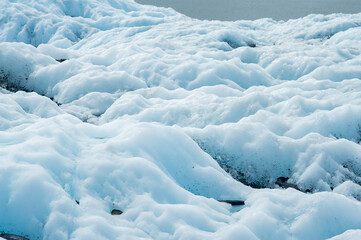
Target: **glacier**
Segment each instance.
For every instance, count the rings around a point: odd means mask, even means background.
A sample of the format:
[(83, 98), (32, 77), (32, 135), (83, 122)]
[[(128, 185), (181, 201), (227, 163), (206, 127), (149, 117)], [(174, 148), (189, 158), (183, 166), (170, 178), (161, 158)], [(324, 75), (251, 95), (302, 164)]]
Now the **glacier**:
[[(327, 239), (338, 240), (361, 239), (361, 14), (310, 15), (303, 18), (279, 21), (266, 18), (253, 21), (212, 21), (192, 19), (171, 9), (140, 5), (131, 0), (1, 0), (0, 8), (0, 240), (10, 233), (32, 239), (291, 239)], [(232, 206), (227, 200), (245, 201), (243, 206)], [(113, 209), (121, 210), (122, 215), (111, 215)]]

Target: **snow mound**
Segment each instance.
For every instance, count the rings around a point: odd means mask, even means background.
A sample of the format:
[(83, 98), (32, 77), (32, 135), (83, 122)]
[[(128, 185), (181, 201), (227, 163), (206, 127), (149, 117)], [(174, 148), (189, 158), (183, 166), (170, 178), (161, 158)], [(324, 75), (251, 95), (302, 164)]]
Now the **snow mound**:
[[(2, 0), (0, 7), (0, 233), (14, 234), (32, 239), (359, 239), (361, 226), (361, 54), (361, 14), (310, 15), (305, 18), (278, 22), (271, 19), (230, 22), (193, 20), (170, 9), (138, 5), (131, 0), (78, 0), (74, 1), (44, 0), (16, 1)], [(245, 201), (245, 206), (232, 206), (223, 200)], [(113, 210), (122, 211), (121, 215), (111, 215)]]
[(339, 235), (332, 238), (329, 239), (331, 240), (355, 240), (360, 239), (361, 235), (361, 231), (359, 230), (349, 230), (344, 233)]

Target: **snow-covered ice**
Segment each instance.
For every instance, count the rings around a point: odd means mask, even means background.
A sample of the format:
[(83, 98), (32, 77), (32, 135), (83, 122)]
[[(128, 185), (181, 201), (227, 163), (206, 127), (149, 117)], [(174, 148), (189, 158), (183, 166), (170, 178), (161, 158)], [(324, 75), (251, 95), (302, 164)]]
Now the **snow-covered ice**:
[[(194, 20), (169, 9), (139, 5), (131, 0), (27, 0), (1, 0), (0, 8), (0, 232), (20, 235), (33, 239), (330, 239), (360, 239), (361, 222), (361, 14), (310, 15), (303, 18), (278, 22), (271, 19), (229, 22)], [(235, 207), (216, 200), (243, 200), (246, 206)], [(278, 178), (299, 189), (279, 187)], [(122, 210), (122, 215), (110, 215), (113, 209)]]

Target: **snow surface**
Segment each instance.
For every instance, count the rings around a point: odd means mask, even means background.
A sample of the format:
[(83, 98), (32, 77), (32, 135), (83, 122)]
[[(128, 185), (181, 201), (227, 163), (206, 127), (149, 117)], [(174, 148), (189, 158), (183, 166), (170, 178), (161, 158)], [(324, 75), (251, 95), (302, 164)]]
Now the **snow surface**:
[[(361, 14), (310, 15), (300, 19), (278, 22), (271, 19), (230, 22), (194, 20), (169, 9), (143, 6), (129, 0), (26, 0), (1, 0), (0, 5), (0, 174), (0, 232), (15, 234), (34, 239), (329, 239), (359, 239), (361, 226), (361, 44)], [(289, 178), (288, 182), (301, 190), (280, 188), (276, 184), (278, 177)], [(216, 200), (245, 200), (245, 206), (236, 208)], [(109, 214), (114, 208), (125, 212), (119, 216)]]

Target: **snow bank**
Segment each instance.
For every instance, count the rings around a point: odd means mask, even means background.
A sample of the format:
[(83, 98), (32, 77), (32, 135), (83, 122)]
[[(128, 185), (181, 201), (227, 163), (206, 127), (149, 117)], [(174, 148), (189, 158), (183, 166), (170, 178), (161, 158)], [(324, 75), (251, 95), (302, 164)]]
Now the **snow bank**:
[[(169, 9), (141, 6), (129, 0), (27, 1), (5, 1), (0, 2), (0, 198), (0, 232), (20, 235), (33, 239), (351, 239), (358, 239), (361, 220), (360, 190), (361, 178), (361, 129), (360, 39), (361, 14), (311, 15), (301, 19), (279, 22), (268, 19), (235, 22), (201, 21), (188, 18)], [(215, 200), (244, 200), (245, 206), (232, 206)], [(300, 190), (280, 188), (280, 179), (290, 186)], [(114, 208), (123, 212), (120, 216), (110, 214)]]
[(355, 240), (360, 238), (361, 236), (361, 231), (359, 230), (349, 230), (344, 233), (339, 235), (329, 239), (336, 240)]

